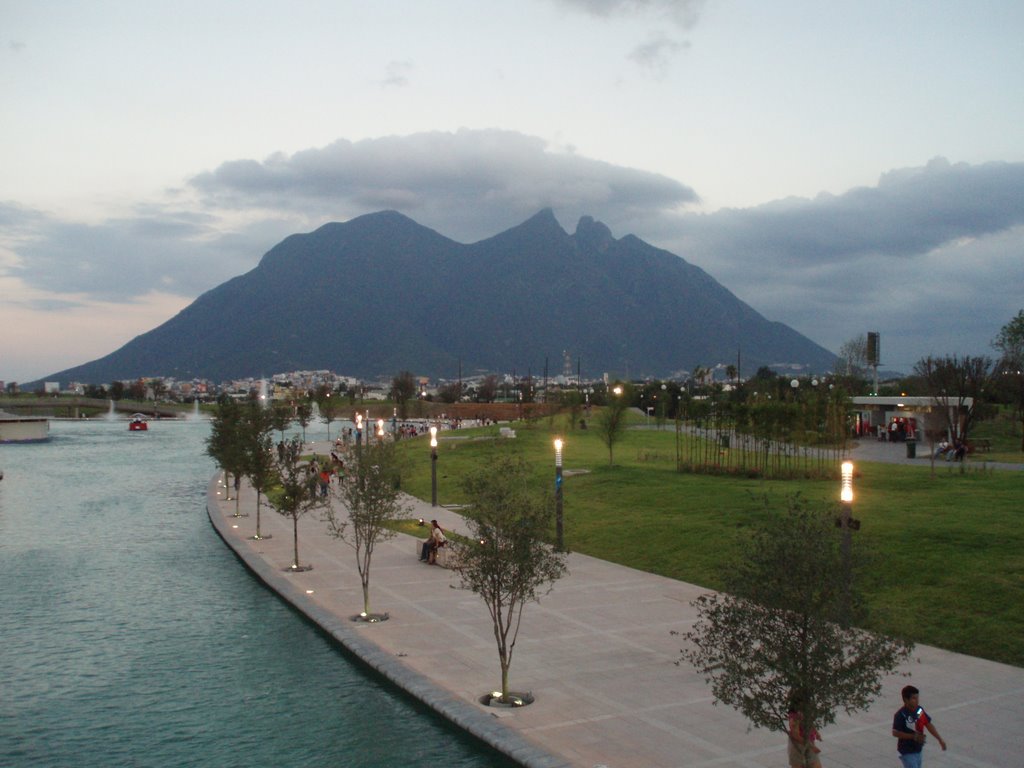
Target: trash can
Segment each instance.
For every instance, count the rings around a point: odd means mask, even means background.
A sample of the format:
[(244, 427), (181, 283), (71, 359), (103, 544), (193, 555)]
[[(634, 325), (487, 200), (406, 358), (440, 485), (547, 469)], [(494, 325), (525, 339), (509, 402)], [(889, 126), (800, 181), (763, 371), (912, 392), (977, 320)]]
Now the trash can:
[(906, 455), (908, 459), (912, 459), (916, 458), (916, 440), (912, 438), (908, 438), (906, 441)]

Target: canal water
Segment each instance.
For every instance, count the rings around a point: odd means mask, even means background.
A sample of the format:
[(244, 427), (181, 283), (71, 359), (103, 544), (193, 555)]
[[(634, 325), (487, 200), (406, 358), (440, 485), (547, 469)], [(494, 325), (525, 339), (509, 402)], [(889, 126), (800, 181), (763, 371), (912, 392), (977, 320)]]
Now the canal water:
[(365, 670), (253, 578), (219, 539), (205, 515), (205, 488), (214, 468), (205, 451), (208, 421), (153, 421), (147, 433), (129, 433), (125, 420), (53, 421), (49, 443), (0, 446), (0, 687), (0, 766), (155, 766), (335, 766), (349, 768), (389, 766), (509, 766), (513, 765)]

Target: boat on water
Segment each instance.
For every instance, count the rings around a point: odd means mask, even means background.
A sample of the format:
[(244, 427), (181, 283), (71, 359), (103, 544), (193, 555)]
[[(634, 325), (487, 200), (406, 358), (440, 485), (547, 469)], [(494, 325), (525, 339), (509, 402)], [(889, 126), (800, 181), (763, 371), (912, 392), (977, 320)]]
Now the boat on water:
[(49, 439), (49, 420), (44, 417), (20, 417), (0, 410), (0, 443), (18, 443), (41, 442)]
[(137, 413), (132, 415), (129, 424), (129, 431), (148, 431), (148, 423), (144, 414)]

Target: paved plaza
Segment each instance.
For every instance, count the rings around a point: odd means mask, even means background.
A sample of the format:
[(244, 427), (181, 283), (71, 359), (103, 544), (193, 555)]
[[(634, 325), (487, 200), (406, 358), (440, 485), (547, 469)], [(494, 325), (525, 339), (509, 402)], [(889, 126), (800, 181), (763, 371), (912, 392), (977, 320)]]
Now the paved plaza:
[[(787, 764), (785, 734), (749, 729), (745, 720), (729, 707), (715, 706), (704, 678), (677, 661), (682, 640), (670, 632), (686, 633), (697, 616), (690, 603), (706, 589), (573, 553), (568, 558), (569, 572), (540, 603), (527, 605), (511, 669), (512, 690), (532, 692), (536, 703), (519, 709), (496, 710), (477, 703), (480, 696), (500, 685), (498, 658), (489, 617), (480, 597), (459, 588), (455, 572), (418, 562), (416, 540), (403, 534), (376, 547), (371, 578), (371, 611), (389, 613), (390, 620), (372, 625), (350, 620), (363, 606), (353, 549), (328, 535), (325, 523), (308, 516), (299, 520), (299, 561), (313, 565), (312, 571), (289, 573), (293, 543), (291, 521), (264, 505), (260, 529), (273, 537), (255, 542), (255, 493), (243, 484), (240, 498), (245, 517), (234, 518), (235, 501), (225, 501), (219, 474), (208, 487), (208, 512), (217, 531), (256, 576), (377, 671), (457, 724), (527, 766), (598, 768), (722, 767), (781, 768)], [(909, 682), (922, 689), (921, 699), (950, 748), (944, 754), (934, 742), (925, 746), (926, 767), (1012, 768), (1024, 766), (1024, 669), (918, 645), (904, 672), (885, 681), (882, 696), (869, 710), (841, 718), (823, 731), (822, 758), (825, 767), (870, 768), (899, 765), (890, 731), (893, 713), (901, 706), (899, 689)], [(437, 518), (445, 529), (465, 530), (457, 513), (410, 498), (410, 517)]]

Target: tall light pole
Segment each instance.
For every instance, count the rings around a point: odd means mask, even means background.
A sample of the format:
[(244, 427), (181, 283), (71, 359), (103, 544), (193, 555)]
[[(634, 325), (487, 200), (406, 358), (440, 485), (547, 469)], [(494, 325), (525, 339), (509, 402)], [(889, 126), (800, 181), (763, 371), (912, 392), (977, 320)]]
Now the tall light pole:
[(355, 415), (355, 425), (356, 429), (355, 442), (357, 451), (361, 448), (362, 434), (362, 414), (357, 412)]
[(555, 487), (556, 509), (556, 549), (561, 552), (564, 551), (563, 503), (563, 493), (562, 486), (563, 474), (562, 455), (563, 441), (559, 438), (554, 440), (555, 456)]
[(860, 529), (860, 521), (852, 518), (852, 506), (854, 497), (852, 483), (854, 468), (852, 461), (844, 461), (841, 466), (840, 517), (838, 523), (842, 530), (841, 550), (844, 570), (844, 587), (846, 591), (847, 603), (849, 609), (849, 594), (851, 578), (851, 531)]
[(438, 458), (437, 449), (437, 426), (430, 426), (431, 469), (432, 507), (438, 507), (437, 496), (437, 462)]

